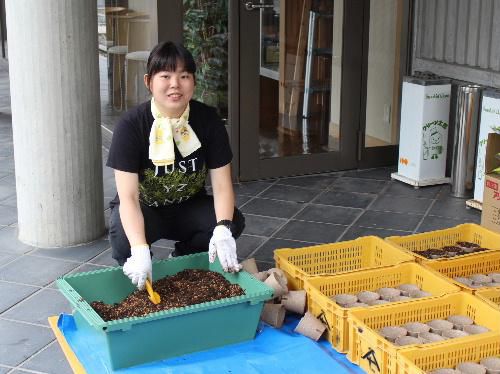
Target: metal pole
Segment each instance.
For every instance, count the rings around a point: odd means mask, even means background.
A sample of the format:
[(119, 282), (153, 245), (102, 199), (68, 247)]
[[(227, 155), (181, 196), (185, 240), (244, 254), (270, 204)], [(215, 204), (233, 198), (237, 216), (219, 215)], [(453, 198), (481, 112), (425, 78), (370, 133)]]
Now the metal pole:
[(470, 84), (459, 84), (457, 90), (456, 107), (454, 129), (453, 154), (451, 177), (452, 187), (451, 194), (456, 197), (467, 197), (472, 195), (476, 143), (478, 123), (481, 86)]
[[(316, 20), (316, 12), (310, 11), (309, 23), (308, 34), (308, 39), (306, 59), (306, 64), (304, 86), (303, 111), (302, 115), (305, 119), (309, 117), (309, 100), (310, 100), (312, 61), (313, 56), (314, 40), (314, 35)], [(303, 133), (305, 129), (306, 130), (303, 125)]]

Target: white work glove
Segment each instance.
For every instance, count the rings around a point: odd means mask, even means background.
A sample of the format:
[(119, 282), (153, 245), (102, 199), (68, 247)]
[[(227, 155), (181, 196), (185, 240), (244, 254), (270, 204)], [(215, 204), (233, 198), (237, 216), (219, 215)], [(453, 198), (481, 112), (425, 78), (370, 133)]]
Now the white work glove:
[(127, 260), (123, 266), (123, 271), (126, 276), (130, 278), (131, 282), (140, 290), (144, 289), (145, 283), (147, 278), (152, 279), (152, 265), (150, 252), (148, 244), (142, 244), (142, 245), (131, 246), (131, 256)]
[(208, 250), (210, 264), (214, 262), (217, 255), (224, 271), (229, 272), (236, 272), (240, 271), (242, 267), (238, 263), (236, 251), (236, 243), (228, 227), (221, 225), (217, 225), (214, 230), (209, 245), (209, 252)]

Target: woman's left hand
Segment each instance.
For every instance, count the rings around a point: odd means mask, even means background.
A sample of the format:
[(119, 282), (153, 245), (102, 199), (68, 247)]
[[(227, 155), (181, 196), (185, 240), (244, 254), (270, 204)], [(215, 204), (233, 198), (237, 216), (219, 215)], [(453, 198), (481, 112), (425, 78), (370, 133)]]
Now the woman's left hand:
[(224, 271), (229, 272), (237, 272), (241, 270), (242, 266), (238, 263), (236, 251), (236, 243), (228, 227), (221, 225), (217, 225), (214, 230), (209, 245), (209, 259), (210, 263), (214, 262), (217, 255)]

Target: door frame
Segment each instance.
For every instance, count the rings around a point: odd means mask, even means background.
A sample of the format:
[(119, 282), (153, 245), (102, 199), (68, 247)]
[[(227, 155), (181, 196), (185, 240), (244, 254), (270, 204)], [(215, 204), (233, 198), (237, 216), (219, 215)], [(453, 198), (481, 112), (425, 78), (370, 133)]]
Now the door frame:
[[(397, 161), (398, 145), (364, 148), (364, 137), (366, 126), (366, 91), (368, 59), (370, 0), (344, 0), (342, 68), (341, 91), (341, 123), (345, 120), (356, 133), (349, 135), (354, 158), (348, 157), (325, 169), (304, 168), (303, 172), (310, 174), (323, 171), (373, 167), (391, 165)], [(241, 117), (244, 97), (240, 94), (240, 87), (244, 87), (249, 75), (240, 71), (240, 61), (246, 57), (241, 55), (240, 44), (241, 35), (249, 35), (249, 30), (245, 28), (245, 24), (241, 25), (240, 16), (244, 0), (228, 1), (228, 26), (229, 30), (228, 47), (228, 83), (229, 87), (228, 104), (228, 120), (231, 143), (234, 156), (232, 165), (233, 179), (250, 179), (255, 179), (275, 176), (272, 172), (274, 167), (282, 167), (284, 172), (291, 168), (277, 163), (265, 168), (266, 173), (259, 175), (258, 164), (252, 166), (250, 170), (241, 172), (241, 158), (251, 145), (249, 139), (242, 141), (240, 137)], [(182, 18), (183, 6), (182, 0), (174, 0), (167, 2), (158, 2), (158, 14), (167, 19), (158, 25), (158, 40), (182, 41)], [(400, 61), (401, 77), (411, 72), (412, 39), (411, 35), (414, 16), (414, 0), (404, 1), (403, 36), (400, 41)], [(359, 101), (344, 99), (348, 95), (352, 96), (359, 91)], [(294, 164), (296, 160), (290, 157), (287, 163)], [(328, 161), (318, 161), (322, 164)], [(341, 137), (346, 135), (341, 132)], [(362, 17), (358, 17), (361, 11)]]
[(230, 2), (236, 9), (230, 10), (230, 34), (232, 38), (230, 42), (231, 56), (234, 64), (230, 64), (230, 87), (233, 103), (231, 111), (233, 118), (237, 118), (238, 130), (233, 127), (232, 136), (233, 144), (238, 143), (238, 175), (242, 181), (294, 175), (308, 174), (356, 168), (358, 164), (357, 148), (361, 118), (360, 107), (363, 87), (361, 74), (363, 59), (363, 25), (364, 17), (358, 17), (364, 8), (365, 0), (344, 0), (343, 42), (342, 53), (341, 106), (340, 152), (334, 152), (292, 156), (281, 158), (260, 159), (258, 152), (258, 131), (251, 127), (259, 123), (259, 89), (258, 71), (259, 63), (259, 53), (250, 48), (239, 48), (243, 44), (259, 47), (259, 10), (249, 11), (244, 8), (244, 0)]
[[(369, 28), (370, 24), (370, 0), (366, 0), (363, 15), (363, 55), (362, 80), (363, 84), (361, 101), (360, 134), (358, 141), (358, 168), (369, 168), (394, 165), (397, 164), (399, 149), (399, 143), (394, 145), (371, 147), (365, 147), (366, 121), (367, 87), (368, 77)], [(398, 88), (401, 89), (403, 75), (407, 75), (411, 72), (412, 38), (411, 33), (412, 29), (414, 0), (403, 0), (401, 3), (402, 7), (401, 12), (401, 33), (399, 41), (399, 79)], [(398, 97), (397, 117), (400, 121), (401, 103), (401, 93)]]
[(240, 169), (240, 127), (239, 122), (240, 110), (239, 106), (240, 96), (240, 71), (239, 67), (240, 51), (239, 35), (240, 33), (239, 5), (240, 1), (228, 1), (228, 29), (229, 33), (228, 42), (228, 119), (230, 126), (230, 140), (233, 153), (232, 172), (233, 180), (239, 181)]

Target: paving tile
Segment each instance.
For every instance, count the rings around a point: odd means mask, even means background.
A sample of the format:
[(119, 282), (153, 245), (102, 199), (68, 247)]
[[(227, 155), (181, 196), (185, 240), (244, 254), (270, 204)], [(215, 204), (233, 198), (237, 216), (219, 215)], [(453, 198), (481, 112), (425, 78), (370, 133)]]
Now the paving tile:
[(67, 273), (79, 265), (76, 263), (61, 261), (57, 259), (27, 256), (23, 256), (6, 266), (0, 269), (0, 280), (4, 280), (38, 286), (44, 286), (51, 283), (53, 281), (58, 277)]
[[(14, 186), (15, 188), (16, 184), (16, 181), (15, 174), (13, 173), (8, 173), (8, 174), (0, 179), (0, 184), (4, 184)], [(1, 147), (1, 143), (0, 145)]]
[(41, 288), (19, 284), (0, 281), (0, 313), (2, 313), (6, 310), (10, 308), (14, 305), (28, 296), (39, 290)]
[(312, 243), (308, 242), (279, 239), (272, 238), (263, 244), (263, 246), (252, 256), (257, 260), (271, 263), (275, 264), (274, 255), (274, 250), (284, 248), (299, 248), (313, 246), (317, 245), (317, 243)]
[(281, 200), (298, 202), (300, 203), (309, 202), (321, 192), (320, 190), (307, 189), (302, 187), (289, 186), (283, 185), (274, 185), (262, 193), (259, 197), (266, 198)]
[(104, 196), (103, 199), (103, 205), (105, 210), (109, 210), (110, 208), (110, 203), (114, 198), (116, 196), (112, 196), (108, 197)]
[[(70, 271), (67, 275), (86, 272), (98, 270), (106, 269), (110, 266), (98, 265), (96, 265), (88, 263), (87, 263), (80, 265), (76, 268)], [(58, 285), (57, 287), (56, 281), (54, 281), (47, 286), (45, 287), (55, 290), (59, 290)]]
[(13, 156), (11, 157), (4, 157), (1, 159), (0, 166), (0, 171), (3, 172), (7, 172), (11, 173), (14, 172), (15, 168), (15, 165)]
[(256, 261), (257, 267), (259, 271), (265, 271), (270, 269), (276, 266), (274, 262), (272, 262)]
[(67, 361), (64, 354), (61, 349), (57, 342), (55, 342), (50, 344), (47, 348), (37, 354), (24, 363), (22, 364), (21, 368), (24, 368), (30, 370), (55, 374), (68, 374), (73, 372)]
[(103, 180), (114, 178), (114, 169), (111, 168), (104, 165), (103, 166)]
[(328, 191), (324, 192), (313, 200), (313, 203), (329, 205), (346, 207), (357, 208), (366, 208), (377, 196), (373, 194), (365, 194), (350, 192), (346, 192)]
[(105, 227), (107, 234), (109, 231), (109, 225), (111, 213), (111, 209), (105, 207), (109, 206), (109, 204), (105, 204), (104, 206), (105, 208), (104, 215)]
[(37, 249), (29, 255), (48, 257), (80, 262), (85, 262), (96, 256), (111, 247), (109, 241), (102, 238), (90, 243), (83, 245), (65, 248), (45, 249)]
[(173, 250), (172, 248), (158, 247), (157, 248), (155, 245), (151, 246), (151, 250), (153, 253), (153, 261), (157, 261), (169, 258), (169, 257)]
[[(2, 79), (2, 83), (5, 82), (5, 86), (6, 92), (4, 93), (9, 93), (10, 91), (10, 86), (8, 80), (8, 66), (6, 63), (5, 68), (7, 70), (3, 70), (3, 68), (0, 62), (0, 76)], [(4, 125), (5, 124), (11, 124), (12, 122), (12, 116), (9, 114), (4, 113), (0, 113), (0, 124)], [(2, 60), (3, 63), (6, 60)]]
[(115, 178), (110, 178), (103, 181), (103, 193), (104, 197), (108, 197), (113, 198), (117, 195), (116, 186), (114, 179)]
[(0, 230), (0, 251), (5, 252), (16, 254), (22, 254), (27, 253), (31, 251), (36, 248), (20, 242), (17, 238), (17, 228), (13, 227), (5, 227)]
[(92, 271), (105, 269), (109, 267), (102, 265), (98, 265), (87, 263), (85, 263), (70, 271), (68, 274), (74, 274), (79, 273)]
[(397, 171), (397, 167), (389, 167), (387, 168), (376, 168), (372, 169), (358, 170), (346, 171), (343, 175), (348, 177), (365, 178), (369, 179), (386, 180), (391, 180), (390, 174), (395, 171)]
[(245, 214), (245, 227), (244, 232), (245, 234), (265, 236), (271, 236), (272, 233), (276, 231), (276, 229), (284, 224), (288, 220), (281, 218), (275, 218), (260, 216), (249, 214)]
[(449, 197), (442, 199), (438, 199), (428, 214), (431, 215), (445, 217), (456, 219), (466, 220), (469, 222), (479, 223), (480, 221), (481, 212), (477, 210), (473, 209), (467, 209), (465, 205), (465, 199), (462, 199)]
[(353, 226), (340, 238), (340, 241), (352, 240), (364, 236), (372, 236), (370, 235), (377, 236), (383, 238), (390, 236), (396, 236), (394, 235), (402, 236), (412, 234), (412, 232), (408, 231), (400, 231), (384, 229), (374, 228), (367, 228), (363, 227)]
[[(422, 223), (418, 228), (417, 232), (424, 232), (443, 229), (453, 227), (463, 223), (470, 223), (470, 220), (466, 220), (454, 219), (446, 217), (431, 216), (425, 217)], [(474, 223), (479, 223), (478, 221)]]
[(94, 258), (88, 261), (90, 262), (88, 263), (100, 265), (110, 266), (115, 267), (113, 266), (118, 266), (118, 264), (115, 259), (112, 258), (112, 253), (110, 248)]
[(271, 186), (273, 184), (266, 182), (256, 181), (254, 182), (247, 182), (237, 183), (233, 184), (233, 188), (236, 195), (244, 195), (255, 196)]
[(15, 195), (12, 196), (6, 199), (1, 201), (1, 203), (4, 207), (5, 206), (17, 207), (17, 196)]
[(53, 332), (48, 328), (39, 326), (29, 325), (17, 322), (0, 319), (0, 363), (6, 365), (17, 366), (49, 343), (54, 340)]
[[(2, 127), (0, 127), (0, 157), (1, 159), (10, 157), (13, 153), (13, 136)], [(1, 99), (0, 101), (0, 106), (1, 104)]]
[[(2, 179), (7, 176), (11, 175), (12, 173), (9, 171), (3, 170), (5, 171), (0, 170), (0, 179)], [(1, 164), (2, 160), (0, 157), (0, 162)]]
[(256, 198), (246, 204), (241, 210), (244, 213), (256, 214), (261, 215), (273, 217), (285, 218), (289, 218), (296, 214), (303, 206), (303, 204), (294, 202), (286, 201), (279, 201), (267, 199)]
[(443, 187), (441, 185), (435, 186), (431, 186), (416, 188), (407, 184), (400, 182), (394, 181), (390, 183), (388, 189), (383, 193), (387, 195), (402, 196), (408, 196), (422, 198), (427, 198), (431, 199), (435, 198), (440, 192)]
[(0, 225), (10, 225), (16, 222), (17, 222), (17, 208), (15, 207), (0, 204)]
[(253, 198), (251, 196), (241, 195), (235, 195), (235, 203), (236, 207), (240, 208), (248, 202), (248, 201)]
[(330, 175), (312, 175), (310, 176), (306, 176), (286, 178), (280, 178), (277, 183), (287, 185), (310, 188), (315, 189), (324, 189), (330, 186), (337, 178), (337, 177)]
[(9, 149), (12, 147), (6, 147), (2, 146), (1, 148), (0, 146), (0, 157), (7, 157), (12, 154), (12, 149)]
[(16, 193), (15, 186), (5, 183), (4, 184), (0, 184), (0, 201), (2, 201), (6, 199), (16, 195)]
[(447, 185), (442, 185), (440, 192), (437, 194), (436, 198), (439, 199), (443, 199), (453, 197), (451, 194), (451, 185), (449, 184)]
[(54, 315), (58, 315), (61, 313), (71, 313), (72, 308), (69, 302), (58, 290), (46, 289), (42, 289), (31, 297), (2, 314), (2, 317), (14, 320), (49, 326), (47, 318)]
[(349, 208), (332, 206), (311, 204), (303, 209), (295, 218), (301, 220), (336, 224), (349, 225), (364, 211), (362, 209), (354, 208)]
[(378, 197), (376, 201), (369, 207), (370, 210), (389, 211), (395, 212), (408, 213), (425, 214), (427, 210), (433, 201), (429, 199), (418, 198), (399, 196), (389, 196), (383, 195)]
[(412, 231), (414, 230), (422, 219), (423, 215), (406, 214), (402, 213), (373, 211), (368, 210), (355, 222), (355, 226), (372, 227), (397, 230)]
[(385, 181), (374, 180), (363, 178), (357, 178), (341, 177), (336, 180), (330, 187), (331, 190), (336, 191), (354, 192), (367, 193), (372, 193), (377, 194), (386, 186), (387, 182)]
[(154, 246), (166, 248), (171, 248), (171, 249), (175, 248), (175, 242), (177, 241), (165, 239), (161, 239), (153, 243)]
[(237, 252), (238, 258), (242, 260), (247, 258), (250, 254), (264, 242), (265, 238), (256, 236), (252, 236), (243, 234), (236, 240), (237, 246)]
[(18, 255), (17, 255), (9, 253), (0, 252), (0, 267), (1, 267), (12, 261), (16, 258), (20, 256)]
[(309, 242), (322, 243), (328, 243), (335, 242), (348, 226), (336, 225), (292, 220), (277, 232), (274, 236), (276, 238), (297, 240)]

